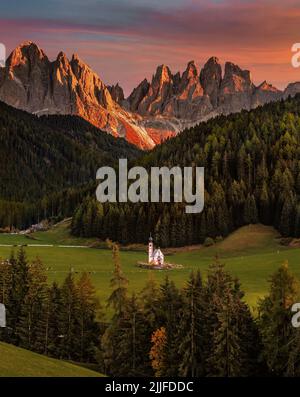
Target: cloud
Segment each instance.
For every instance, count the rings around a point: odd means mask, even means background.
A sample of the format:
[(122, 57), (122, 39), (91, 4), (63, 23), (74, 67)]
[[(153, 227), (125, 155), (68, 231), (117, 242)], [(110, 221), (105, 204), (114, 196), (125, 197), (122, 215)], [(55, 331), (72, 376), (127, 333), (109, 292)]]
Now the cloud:
[[(0, 41), (5, 41), (9, 50), (25, 39), (37, 40), (53, 58), (60, 50), (77, 52), (90, 63), (92, 67), (111, 83), (118, 80), (123, 84), (128, 92), (143, 76), (150, 78), (157, 64), (165, 63), (170, 64), (172, 68), (182, 70), (188, 60), (194, 59), (202, 65), (210, 55), (219, 56), (222, 61), (230, 60), (252, 70), (256, 80), (268, 78), (281, 86), (289, 81), (297, 78), (298, 71), (291, 68), (290, 63), (292, 43), (300, 41), (299, 25), (300, 11), (299, 1), (289, 0), (282, 2), (278, 0), (200, 0), (154, 0), (150, 1), (138, 0), (88, 0), (84, 2), (77, 0), (50, 0), (42, 7), (37, 7), (39, 1), (33, 0), (21, 4), (15, 0), (11, 0), (4, 6), (0, 6), (1, 15), (0, 26)], [(18, 13), (12, 12), (17, 7), (19, 3)]]

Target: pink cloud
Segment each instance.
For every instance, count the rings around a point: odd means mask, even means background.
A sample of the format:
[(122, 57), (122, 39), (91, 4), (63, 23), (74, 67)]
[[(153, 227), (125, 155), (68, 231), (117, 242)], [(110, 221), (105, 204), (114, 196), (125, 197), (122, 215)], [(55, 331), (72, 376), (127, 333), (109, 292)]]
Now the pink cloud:
[(68, 54), (76, 52), (97, 71), (104, 81), (111, 84), (119, 81), (127, 93), (145, 77), (150, 78), (158, 64), (166, 63), (175, 71), (184, 69), (187, 62), (193, 59), (201, 65), (212, 55), (218, 56), (222, 62), (229, 60), (251, 70), (256, 84), (266, 79), (282, 88), (290, 81), (300, 80), (299, 70), (291, 67), (291, 47), (294, 42), (300, 42), (299, 24), (300, 16), (300, 7), (297, 1), (291, 0), (280, 2), (278, 0), (248, 1), (243, 2), (235, 0), (216, 2), (206, 1), (191, 1), (179, 9), (171, 8), (165, 11), (149, 10), (143, 15), (141, 10), (136, 19), (127, 24), (107, 23), (92, 24), (80, 22), (29, 19), (23, 20), (0, 20), (1, 41), (11, 50), (22, 41), (29, 39), (36, 41), (53, 59), (61, 49)]

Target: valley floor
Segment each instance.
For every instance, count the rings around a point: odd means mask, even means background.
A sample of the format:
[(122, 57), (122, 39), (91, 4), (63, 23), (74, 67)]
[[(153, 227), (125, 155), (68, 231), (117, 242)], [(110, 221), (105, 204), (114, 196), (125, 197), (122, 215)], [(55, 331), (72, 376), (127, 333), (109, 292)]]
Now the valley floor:
[[(175, 269), (168, 271), (151, 271), (137, 267), (137, 262), (147, 260), (147, 252), (136, 246), (134, 250), (121, 250), (121, 258), (123, 270), (129, 280), (129, 291), (138, 291), (142, 289), (151, 272), (155, 279), (159, 282), (167, 275), (176, 282), (177, 286), (183, 286), (192, 270), (200, 269), (205, 277), (208, 266), (214, 261), (214, 257), (218, 255), (220, 261), (226, 265), (226, 269), (239, 278), (243, 289), (247, 293), (245, 298), (252, 308), (256, 307), (257, 300), (267, 292), (269, 277), (284, 261), (288, 261), (292, 272), (300, 279), (300, 248), (292, 248), (281, 245), (277, 232), (271, 227), (260, 225), (250, 225), (241, 228), (232, 234), (223, 241), (210, 247), (186, 247), (186, 249), (169, 249), (163, 250), (166, 255), (166, 261), (176, 264), (182, 264), (183, 268)], [(41, 258), (47, 268), (49, 280), (61, 282), (72, 268), (76, 274), (85, 271), (90, 273), (97, 290), (98, 295), (104, 305), (106, 300), (110, 293), (110, 280), (112, 276), (113, 266), (111, 252), (107, 249), (90, 248), (89, 245), (97, 245), (95, 240), (78, 239), (69, 235), (67, 221), (46, 232), (35, 233), (29, 238), (25, 236), (0, 234), (0, 258), (8, 258), (12, 250), (17, 251), (17, 247), (13, 248), (12, 245), (27, 244), (26, 251), (30, 260), (36, 257)]]

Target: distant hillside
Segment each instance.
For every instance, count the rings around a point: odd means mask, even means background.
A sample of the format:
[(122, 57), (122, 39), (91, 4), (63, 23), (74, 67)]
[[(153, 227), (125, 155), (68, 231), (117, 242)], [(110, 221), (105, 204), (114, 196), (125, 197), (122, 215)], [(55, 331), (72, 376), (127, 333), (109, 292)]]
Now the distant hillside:
[(77, 377), (99, 377), (104, 376), (99, 373), (87, 369), (64, 361), (54, 359), (44, 356), (10, 345), (4, 343), (0, 343), (0, 377)]
[(72, 229), (74, 236), (89, 237), (95, 236), (125, 243), (141, 243), (146, 241), (151, 231), (157, 244), (162, 247), (180, 246), (203, 243), (207, 237), (216, 238), (224, 237), (241, 226), (251, 223), (261, 223), (274, 226), (284, 236), (300, 237), (300, 94), (294, 98), (271, 103), (250, 111), (245, 111), (227, 116), (220, 116), (186, 130), (176, 137), (157, 147), (137, 161), (138, 165), (148, 167), (197, 166), (205, 168), (205, 210), (200, 214), (187, 215), (183, 203), (169, 204), (143, 204), (110, 206), (106, 204), (99, 210), (99, 204), (92, 199), (83, 202), (73, 217)]
[(0, 102), (0, 198), (16, 201), (32, 201), (54, 191), (56, 192), (64, 188), (78, 186), (95, 179), (96, 169), (101, 166), (113, 164), (118, 157), (134, 158), (140, 153), (137, 148), (122, 139), (117, 139), (86, 122), (78, 117), (66, 116), (52, 116), (39, 118), (28, 113), (15, 109)]

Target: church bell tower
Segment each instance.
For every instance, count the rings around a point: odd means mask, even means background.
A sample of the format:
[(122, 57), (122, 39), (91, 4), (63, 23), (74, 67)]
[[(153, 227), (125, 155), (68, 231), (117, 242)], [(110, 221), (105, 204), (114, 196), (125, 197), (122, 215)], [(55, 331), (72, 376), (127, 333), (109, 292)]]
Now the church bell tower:
[(149, 265), (153, 260), (153, 240), (151, 236), (151, 234), (150, 234), (148, 246), (148, 259)]

